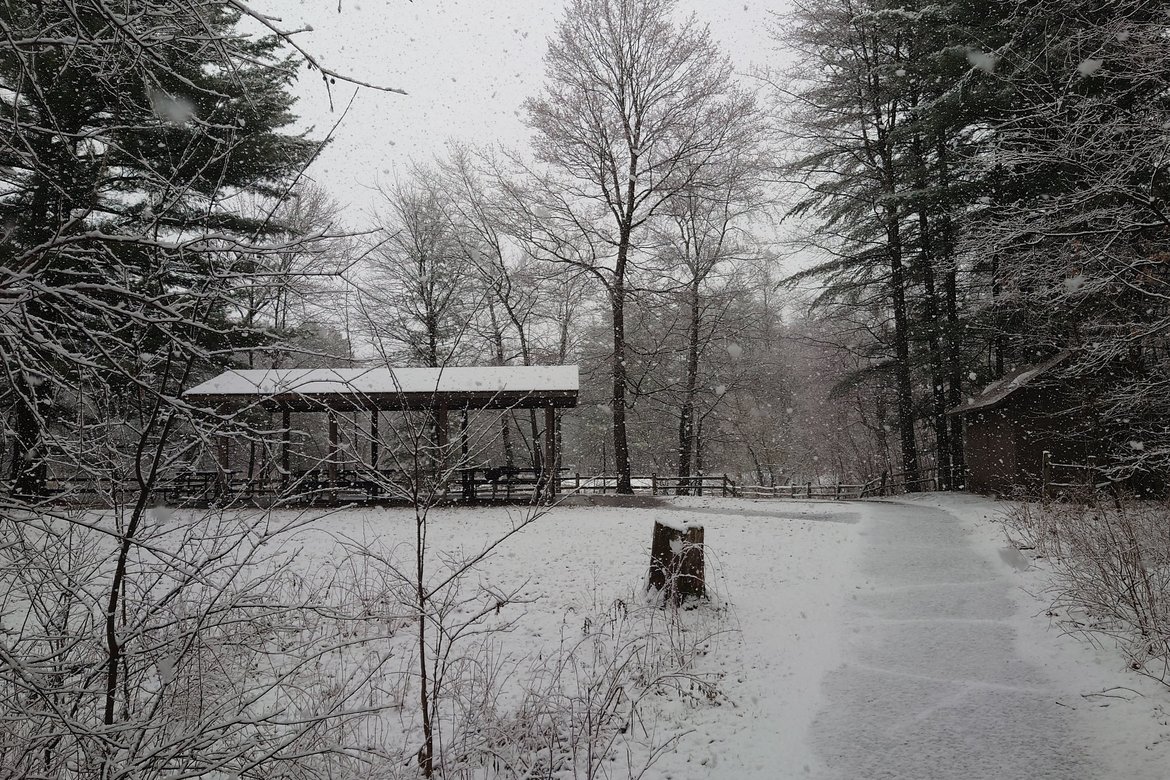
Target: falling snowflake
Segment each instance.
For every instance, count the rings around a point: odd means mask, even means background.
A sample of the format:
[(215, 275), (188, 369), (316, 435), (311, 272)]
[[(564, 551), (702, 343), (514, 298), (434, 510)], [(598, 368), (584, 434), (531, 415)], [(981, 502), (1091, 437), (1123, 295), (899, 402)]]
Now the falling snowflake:
[(195, 115), (195, 106), (188, 100), (170, 95), (160, 90), (155, 90), (150, 95), (151, 105), (155, 115), (165, 122), (176, 125), (183, 125)]
[(1087, 58), (1076, 67), (1079, 74), (1086, 77), (1094, 74), (1102, 68), (1104, 60), (1091, 58)]
[(993, 53), (983, 51), (975, 49), (972, 49), (967, 51), (967, 58), (972, 67), (987, 73), (993, 73), (999, 57)]

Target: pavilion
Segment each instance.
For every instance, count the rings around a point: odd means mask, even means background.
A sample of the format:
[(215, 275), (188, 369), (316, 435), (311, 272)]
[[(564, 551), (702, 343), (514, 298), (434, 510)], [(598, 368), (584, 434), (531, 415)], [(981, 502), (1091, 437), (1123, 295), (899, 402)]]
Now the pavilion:
[[(437, 446), (447, 446), (449, 411), (544, 409), (543, 477), (550, 492), (558, 491), (556, 442), (557, 410), (577, 406), (579, 382), (577, 365), (416, 368), (345, 368), (229, 370), (184, 392), (181, 397), (191, 405), (221, 413), (253, 408), (282, 414), (281, 471), (288, 478), (292, 412), (320, 412), (328, 415), (328, 469), (330, 479), (336, 482), (339, 444), (338, 415), (344, 413), (369, 413), (369, 467), (377, 470), (379, 455), (378, 425), (380, 412), (425, 411), (434, 416)], [(218, 456), (221, 473), (228, 473), (228, 439), (221, 440)]]

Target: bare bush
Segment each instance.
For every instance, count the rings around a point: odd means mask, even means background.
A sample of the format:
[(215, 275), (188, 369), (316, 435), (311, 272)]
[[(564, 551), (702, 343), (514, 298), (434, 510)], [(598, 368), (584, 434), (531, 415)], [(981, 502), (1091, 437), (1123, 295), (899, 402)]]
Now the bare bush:
[[(282, 537), (304, 526), (309, 518), (260, 512), (209, 510), (199, 513), (156, 511), (142, 541), (126, 556), (117, 556), (120, 519), (113, 513), (88, 512), (48, 519), (31, 517), (4, 526), (0, 547), (0, 611), (3, 633), (0, 685), (0, 777), (162, 778), (222, 773), (226, 776), (363, 777), (385, 751), (370, 735), (377, 732), (383, 714), (400, 706), (398, 698), (377, 696), (376, 691), (392, 687), (399, 650), (390, 642), (411, 620), (377, 608), (363, 572), (328, 568), (312, 573), (294, 565), (295, 553), (273, 550)], [(109, 595), (118, 571), (120, 577), (113, 655), (105, 632)], [(108, 672), (113, 657), (117, 675)]]
[(492, 700), (467, 700), (467, 729), (461, 744), (461, 761), (447, 767), (458, 777), (640, 777), (685, 734), (660, 727), (651, 702), (658, 700), (678, 701), (689, 707), (721, 703), (717, 676), (698, 670), (698, 662), (722, 632), (723, 615), (711, 609), (667, 610), (640, 594), (577, 612), (566, 612), (557, 647), (516, 670), (516, 678), (501, 686)]
[(1069, 628), (1113, 636), (1127, 654), (1131, 667), (1170, 685), (1170, 507), (1163, 503), (1132, 501), (1111, 504), (1089, 503), (1016, 504), (1006, 515), (1005, 521), (1018, 546), (1032, 548), (1051, 561), (1056, 578), (1052, 586), (1053, 608), (1069, 615)]

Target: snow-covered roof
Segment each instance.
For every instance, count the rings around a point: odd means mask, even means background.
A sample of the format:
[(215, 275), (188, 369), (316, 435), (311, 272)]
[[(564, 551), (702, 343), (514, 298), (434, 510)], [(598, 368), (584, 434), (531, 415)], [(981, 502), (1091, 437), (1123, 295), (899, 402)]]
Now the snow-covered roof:
[(579, 387), (578, 366), (514, 366), (492, 367), (265, 369), (227, 371), (184, 392), (182, 396), (193, 403), (210, 404), (259, 402), (268, 406), (297, 409), (336, 408), (374, 408), (386, 410), (445, 406), (479, 408), (558, 406), (575, 406)]
[(947, 414), (962, 414), (992, 408), (1001, 404), (1017, 391), (1027, 386), (1035, 384), (1046, 373), (1063, 363), (1072, 355), (1066, 350), (1042, 363), (1021, 367), (986, 386), (977, 396), (969, 397), (966, 401), (949, 410)]

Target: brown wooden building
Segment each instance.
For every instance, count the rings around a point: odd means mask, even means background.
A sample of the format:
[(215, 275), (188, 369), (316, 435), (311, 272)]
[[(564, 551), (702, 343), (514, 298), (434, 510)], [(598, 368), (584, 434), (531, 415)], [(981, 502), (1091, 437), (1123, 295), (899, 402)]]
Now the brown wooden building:
[(1048, 451), (1054, 461), (1073, 464), (1086, 463), (1090, 456), (1097, 454), (1095, 444), (1084, 434), (1082, 389), (1057, 376), (1057, 369), (1069, 361), (1070, 353), (1065, 351), (1042, 363), (1019, 368), (984, 388), (982, 392), (948, 412), (963, 418), (967, 472), (966, 487), (969, 491), (1002, 495), (1039, 492), (1042, 478), (1043, 452)]

